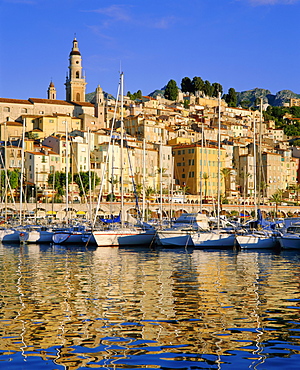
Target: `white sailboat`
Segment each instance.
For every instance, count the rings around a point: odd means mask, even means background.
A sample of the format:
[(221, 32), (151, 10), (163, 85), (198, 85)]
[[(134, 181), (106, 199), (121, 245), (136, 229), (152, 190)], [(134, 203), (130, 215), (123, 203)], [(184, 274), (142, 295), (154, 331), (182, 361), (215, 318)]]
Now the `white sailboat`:
[(295, 222), (290, 225), (282, 235), (278, 238), (280, 245), (281, 249), (293, 249), (300, 250), (300, 224), (299, 222)]
[(180, 217), (176, 219), (172, 227), (160, 230), (157, 231), (157, 242), (159, 245), (166, 246), (179, 247), (192, 246), (194, 245), (191, 236), (196, 233), (200, 230), (205, 231), (209, 230), (208, 218), (206, 214), (196, 213), (183, 213)]
[[(127, 245), (132, 246), (139, 246), (150, 245), (154, 239), (156, 232), (154, 228), (148, 225), (144, 225), (141, 221), (140, 225), (125, 225), (124, 218), (125, 217), (124, 210), (124, 198), (123, 175), (123, 168), (124, 162), (123, 158), (124, 138), (123, 109), (123, 96), (124, 74), (121, 72), (119, 86), (120, 90), (121, 124), (121, 153), (120, 157), (121, 161), (120, 167), (121, 189), (121, 205), (120, 216), (121, 222), (117, 225), (113, 223), (111, 227), (104, 230), (93, 230), (91, 235), (98, 246), (123, 246)], [(101, 190), (100, 191), (94, 224), (95, 225), (97, 214), (100, 208)], [(113, 125), (111, 132), (112, 134)], [(103, 185), (103, 178), (102, 183)]]
[[(256, 145), (256, 123), (254, 119), (253, 124), (253, 131), (254, 135), (253, 142), (254, 150), (253, 154), (254, 158), (254, 195), (255, 213), (257, 216), (257, 226), (263, 228), (260, 230), (256, 229), (252, 230), (247, 233), (243, 235), (236, 235), (236, 242), (238, 246), (242, 249), (274, 249), (278, 247), (278, 233), (270, 228), (267, 224), (263, 219), (261, 212), (257, 205), (260, 201), (260, 191), (258, 199), (259, 197), (258, 203), (257, 201), (257, 171), (260, 174), (261, 170), (260, 166), (257, 170)], [(260, 102), (260, 126), (262, 123), (262, 99)], [(259, 157), (261, 153), (260, 141), (259, 144)], [(261, 161), (260, 157), (259, 158), (259, 163), (261, 167)], [(262, 135), (259, 131), (259, 137)]]
[(221, 211), (220, 204), (220, 190), (221, 176), (220, 178), (221, 170), (221, 150), (220, 152), (221, 144), (220, 138), (221, 124), (221, 96), (219, 92), (218, 105), (218, 177), (217, 181), (218, 185), (217, 192), (217, 230), (211, 230), (206, 232), (200, 231), (192, 235), (191, 237), (194, 247), (207, 248), (234, 248), (235, 238), (233, 233), (229, 233), (225, 230), (220, 227), (220, 216)]

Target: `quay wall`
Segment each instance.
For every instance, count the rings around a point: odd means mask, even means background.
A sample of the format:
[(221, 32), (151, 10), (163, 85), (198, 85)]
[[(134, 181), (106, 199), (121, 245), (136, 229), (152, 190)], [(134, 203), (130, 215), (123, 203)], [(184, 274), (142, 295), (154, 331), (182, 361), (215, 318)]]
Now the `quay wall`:
[[(66, 205), (62, 203), (56, 203), (52, 204), (48, 203), (28, 203), (21, 206), (24, 214), (35, 214), (37, 209), (40, 217), (44, 217), (47, 215), (55, 214), (57, 218), (62, 218), (66, 211)], [(164, 217), (168, 216), (172, 213), (175, 217), (179, 216), (182, 212), (192, 213), (193, 212), (198, 212), (201, 210), (199, 204), (180, 203), (176, 204), (164, 203), (162, 207)], [(243, 214), (250, 215), (255, 209), (254, 205), (222, 205), (221, 210), (222, 214), (229, 214), (234, 211), (239, 214)], [(120, 202), (115, 202), (109, 203), (104, 201), (100, 206), (99, 215), (103, 215), (118, 214), (120, 209)], [(86, 204), (69, 204), (69, 211), (74, 217), (79, 216), (83, 217), (90, 212), (90, 206)], [(283, 218), (289, 215), (300, 216), (300, 206), (283, 206), (279, 205), (277, 211)], [(152, 214), (152, 217), (157, 217), (160, 213), (160, 204), (156, 203), (150, 203), (146, 205), (147, 214)], [(7, 206), (8, 213), (20, 213), (20, 203), (8, 203)], [(216, 209), (216, 205), (210, 204), (202, 204), (202, 212), (212, 215)], [(134, 214), (135, 204), (134, 202), (126, 202), (124, 206), (125, 213)], [(276, 210), (275, 206), (267, 205), (261, 205), (260, 208), (266, 214), (270, 214)], [(3, 215), (5, 210), (5, 204), (0, 202), (0, 214)], [(96, 210), (97, 204), (92, 204), (91, 208), (93, 212)]]

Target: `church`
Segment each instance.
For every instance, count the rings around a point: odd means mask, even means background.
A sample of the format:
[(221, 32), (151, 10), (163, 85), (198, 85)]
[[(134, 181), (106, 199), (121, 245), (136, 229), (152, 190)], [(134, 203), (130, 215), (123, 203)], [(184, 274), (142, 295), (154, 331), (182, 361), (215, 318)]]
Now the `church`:
[(54, 133), (64, 132), (66, 121), (69, 125), (69, 129), (79, 129), (85, 131), (88, 129), (95, 131), (100, 129), (105, 126), (104, 94), (102, 88), (98, 86), (95, 92), (95, 96), (92, 102), (85, 102), (86, 86), (86, 82), (82, 69), (82, 57), (78, 45), (78, 40), (74, 38), (71, 51), (69, 55), (69, 70), (65, 81), (66, 100), (56, 100), (56, 89), (54, 84), (51, 80), (47, 92), (47, 99), (35, 98), (30, 98), (27, 100), (0, 98), (0, 140), (11, 140), (19, 137), (24, 123), (26, 126), (26, 132), (31, 132), (33, 137), (38, 137), (43, 134), (43, 130), (42, 126), (53, 126)]

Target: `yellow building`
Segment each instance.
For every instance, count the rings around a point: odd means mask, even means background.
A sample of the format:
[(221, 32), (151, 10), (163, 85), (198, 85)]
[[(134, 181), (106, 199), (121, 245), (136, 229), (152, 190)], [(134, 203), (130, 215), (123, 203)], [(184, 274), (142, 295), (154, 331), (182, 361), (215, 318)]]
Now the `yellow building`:
[(8, 141), (15, 140), (22, 137), (23, 128), (23, 124), (20, 122), (11, 122), (7, 121), (0, 124), (0, 140), (3, 141)]
[[(187, 186), (187, 192), (194, 195), (202, 193), (202, 198), (211, 198), (217, 196), (218, 188), (218, 148), (214, 146), (207, 146), (203, 148), (199, 143), (188, 145), (179, 145), (173, 147), (174, 165), (174, 176), (180, 186)], [(226, 150), (220, 148), (220, 167), (221, 169), (225, 167)], [(220, 190), (221, 194), (224, 194), (225, 188), (223, 179), (221, 178)]]

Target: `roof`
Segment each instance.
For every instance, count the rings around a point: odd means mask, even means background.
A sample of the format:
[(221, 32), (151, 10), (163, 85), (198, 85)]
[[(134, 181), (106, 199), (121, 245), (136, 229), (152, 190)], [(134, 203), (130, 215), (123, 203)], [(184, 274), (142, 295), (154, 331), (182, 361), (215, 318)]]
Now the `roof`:
[(76, 102), (73, 101), (69, 103), (72, 104), (76, 106), (84, 106), (89, 107), (93, 107), (95, 106), (91, 103), (87, 102)]
[(63, 100), (55, 100), (47, 99), (33, 98), (29, 98), (29, 101), (33, 103), (42, 104), (46, 104), (63, 105), (72, 105), (71, 103)]
[(6, 98), (0, 98), (0, 103), (3, 102), (3, 103), (16, 104), (31, 104), (31, 102), (27, 100), (14, 99)]
[(0, 125), (11, 126), (16, 126), (23, 127), (23, 124), (19, 122), (9, 121), (5, 122), (4, 122), (0, 124)]

